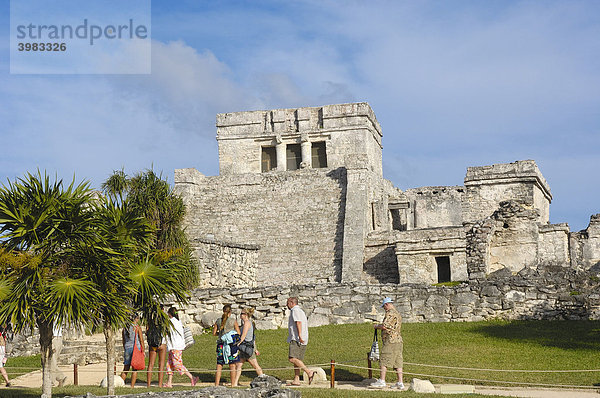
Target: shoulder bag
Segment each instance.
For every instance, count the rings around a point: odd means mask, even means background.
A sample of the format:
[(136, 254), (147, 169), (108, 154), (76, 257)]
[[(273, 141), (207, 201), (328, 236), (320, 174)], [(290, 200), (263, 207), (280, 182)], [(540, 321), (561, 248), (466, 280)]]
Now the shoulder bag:
[(253, 337), (251, 341), (247, 341), (245, 340), (240, 343), (239, 348), (239, 349), (244, 356), (249, 358), (250, 357), (254, 354), (255, 348), (256, 329), (253, 322), (252, 327), (253, 325)]
[(141, 341), (138, 348), (137, 342), (139, 342), (138, 333), (137, 327), (135, 330), (135, 334), (133, 352), (131, 362), (131, 367), (135, 370), (141, 370), (145, 369), (145, 354), (141, 348)]
[(184, 333), (185, 347), (186, 349), (193, 345), (195, 342), (193, 335), (190, 328), (188, 326), (184, 326), (183, 331), (184, 329)]
[(369, 353), (369, 359), (375, 361), (379, 361), (380, 357), (378, 342), (377, 333), (377, 329), (375, 329), (374, 332), (374, 336), (373, 341), (370, 352)]

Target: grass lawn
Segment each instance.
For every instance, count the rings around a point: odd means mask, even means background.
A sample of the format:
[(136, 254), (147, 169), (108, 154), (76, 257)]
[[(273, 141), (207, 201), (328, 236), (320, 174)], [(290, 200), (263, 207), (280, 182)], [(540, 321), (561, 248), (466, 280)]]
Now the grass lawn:
[[(469, 323), (407, 324), (403, 326), (405, 373), (405, 384), (409, 383), (413, 374), (424, 375), (416, 377), (438, 383), (493, 384), (491, 380), (558, 385), (592, 386), (600, 381), (600, 372), (542, 373), (480, 371), (439, 368), (423, 366), (419, 364), (453, 367), (510, 370), (565, 370), (600, 369), (600, 321), (518, 321), (512, 322), (494, 321)], [(367, 377), (367, 370), (351, 366), (366, 367), (366, 354), (370, 347), (372, 338), (372, 326), (368, 324), (352, 325), (333, 325), (310, 329), (310, 337), (305, 363), (323, 367), (329, 376), (329, 364), (332, 359), (336, 361), (336, 380), (361, 380)], [(287, 363), (287, 330), (257, 331), (257, 342), (261, 355), (257, 358), (266, 373), (284, 379), (291, 379), (293, 372)], [(214, 381), (215, 351), (215, 337), (208, 334), (195, 336), (196, 344), (184, 352), (184, 364), (204, 382)], [(376, 391), (357, 392), (304, 389), (302, 395), (306, 397), (384, 397), (392, 393)], [(7, 370), (11, 378), (15, 373), (10, 366), (39, 366), (39, 356), (32, 358), (10, 358)], [(57, 396), (74, 395), (89, 391), (99, 395), (104, 393), (103, 389), (77, 388), (72, 386), (54, 390)], [(246, 383), (257, 375), (252, 371), (242, 373), (241, 383)], [(25, 396), (29, 395), (11, 395), (10, 390), (0, 389), (0, 397)], [(482, 380), (477, 382), (447, 379), (443, 376)], [(117, 391), (122, 394), (131, 393), (131, 389), (124, 388)], [(175, 380), (187, 382), (187, 378), (176, 375)], [(140, 373), (138, 378), (140, 382), (145, 381), (145, 375)], [(229, 375), (224, 372), (223, 381), (229, 381)], [(243, 369), (252, 369), (247, 363)], [(392, 375), (388, 375), (388, 381), (392, 381)], [(380, 373), (374, 370), (374, 377)], [(410, 393), (402, 393), (410, 398)]]

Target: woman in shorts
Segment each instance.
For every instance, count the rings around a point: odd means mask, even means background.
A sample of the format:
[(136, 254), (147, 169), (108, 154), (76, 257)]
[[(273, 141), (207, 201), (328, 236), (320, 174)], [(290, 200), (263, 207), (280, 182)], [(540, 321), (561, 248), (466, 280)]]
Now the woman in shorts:
[[(240, 345), (239, 356), (240, 360), (236, 365), (237, 375), (236, 379), (239, 380), (243, 363), (249, 362), (259, 376), (263, 375), (262, 369), (257, 361), (256, 356), (260, 354), (256, 347), (255, 338), (255, 327), (253, 319), (254, 308), (244, 308), (240, 314), (241, 324), (241, 333), (239, 347)], [(252, 352), (248, 356), (248, 350)]]
[(149, 319), (146, 334), (149, 350), (148, 354), (147, 377), (147, 387), (150, 387), (152, 378), (153, 369), (156, 358), (158, 357), (158, 386), (163, 388), (164, 372), (165, 362), (167, 355), (167, 342), (165, 336), (163, 336), (155, 320)]
[(239, 360), (239, 355), (238, 346), (240, 330), (239, 326), (235, 318), (231, 316), (231, 304), (226, 304), (223, 308), (223, 316), (214, 323), (213, 330), (213, 335), (218, 336), (216, 354), (217, 352), (217, 363), (215, 379), (215, 385), (219, 386), (223, 365), (228, 364), (231, 372), (231, 386), (237, 386), (237, 375), (236, 364)]
[[(121, 376), (124, 382), (130, 369), (134, 346), (135, 345), (143, 351), (145, 351), (141, 327), (139, 325), (140, 316), (135, 314), (132, 324), (122, 330), (122, 334), (124, 353), (124, 366)], [(137, 370), (133, 369), (132, 368), (131, 387), (134, 388), (137, 377)]]

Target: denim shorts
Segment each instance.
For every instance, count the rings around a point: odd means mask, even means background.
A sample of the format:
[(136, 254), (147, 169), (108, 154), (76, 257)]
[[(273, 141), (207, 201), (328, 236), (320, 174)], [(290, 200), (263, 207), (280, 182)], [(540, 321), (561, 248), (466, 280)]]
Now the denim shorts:
[(131, 363), (132, 356), (133, 352), (133, 346), (131, 347), (125, 348), (124, 353), (124, 362), (123, 362), (125, 366), (129, 366)]

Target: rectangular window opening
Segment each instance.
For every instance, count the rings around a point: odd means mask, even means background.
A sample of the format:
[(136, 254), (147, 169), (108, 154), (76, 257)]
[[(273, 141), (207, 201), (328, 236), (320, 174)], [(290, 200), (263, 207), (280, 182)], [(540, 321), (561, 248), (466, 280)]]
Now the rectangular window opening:
[(451, 281), (450, 258), (449, 256), (440, 256), (435, 258), (437, 265), (438, 283), (449, 282)]
[(326, 168), (327, 166), (326, 143), (323, 141), (319, 142), (313, 142), (311, 149), (312, 164), (312, 168)]
[(392, 229), (395, 230), (402, 231), (406, 231), (407, 229), (406, 216), (405, 214), (407, 212), (403, 209), (390, 209), (391, 216), (392, 220)]
[(262, 147), (261, 156), (261, 168), (262, 172), (267, 172), (271, 170), (276, 169), (277, 165), (276, 154), (276, 148), (272, 146), (270, 147)]
[(295, 170), (299, 169), (302, 160), (301, 149), (301, 144), (288, 144), (286, 147), (287, 170)]

